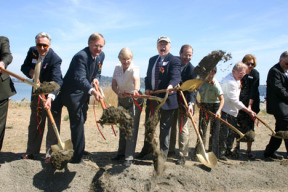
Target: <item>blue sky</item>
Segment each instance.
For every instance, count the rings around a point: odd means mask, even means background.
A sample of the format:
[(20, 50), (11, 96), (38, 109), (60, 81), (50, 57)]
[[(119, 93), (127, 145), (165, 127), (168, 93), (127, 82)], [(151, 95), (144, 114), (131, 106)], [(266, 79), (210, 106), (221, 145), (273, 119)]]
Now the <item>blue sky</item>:
[(12, 0), (8, 1), (0, 0), (1, 4), (0, 8), (2, 17), (0, 21), (1, 30), (0, 35), (7, 36), (10, 40), (11, 51), (14, 58), (8, 69), (24, 77), (20, 70), (29, 48), (35, 45), (34, 37), (38, 33), (44, 31), (52, 36), (52, 47), (58, 55), (62, 58), (63, 62), (61, 68), (64, 76), (74, 54), (87, 46), (88, 37), (95, 32), (102, 33), (106, 40), (106, 44), (103, 50), (106, 56), (103, 67), (102, 75), (113, 76), (114, 66), (119, 63), (117, 56), (121, 48), (128, 47), (134, 52), (134, 63), (140, 66), (141, 71), (140, 76), (145, 78), (149, 58), (157, 54), (156, 41), (159, 36), (169, 36), (172, 42), (171, 54), (179, 55), (179, 49), (184, 44), (190, 44), (195, 49), (191, 62), (195, 67), (201, 59), (212, 51), (221, 49), (232, 54), (232, 60), (227, 63), (219, 63), (216, 78), (220, 80), (231, 71), (231, 64), (241, 61), (244, 55), (250, 53), (256, 56), (258, 64), (256, 68), (260, 73), (260, 83), (265, 85), (268, 71), (273, 65), (279, 61), (279, 57), (282, 52), (288, 49), (288, 16), (287, 12), (288, 0), (265, 1), (261, 0), (214, 0), (188, 0), (180, 1), (124, 0), (120, 1), (112, 0), (99, 1), (95, 0), (47, 0), (35, 1), (31, 0), (21, 1)]

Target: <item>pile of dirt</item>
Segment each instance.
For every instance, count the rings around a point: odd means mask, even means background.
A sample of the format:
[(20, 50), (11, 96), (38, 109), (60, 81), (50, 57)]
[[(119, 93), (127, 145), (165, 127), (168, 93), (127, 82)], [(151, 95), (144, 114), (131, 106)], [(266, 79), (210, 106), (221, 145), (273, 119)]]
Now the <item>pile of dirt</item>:
[(45, 81), (39, 85), (41, 86), (37, 88), (34, 93), (36, 95), (40, 95), (44, 94), (44, 95), (54, 92), (60, 88), (60, 85), (57, 83), (53, 81), (47, 82)]

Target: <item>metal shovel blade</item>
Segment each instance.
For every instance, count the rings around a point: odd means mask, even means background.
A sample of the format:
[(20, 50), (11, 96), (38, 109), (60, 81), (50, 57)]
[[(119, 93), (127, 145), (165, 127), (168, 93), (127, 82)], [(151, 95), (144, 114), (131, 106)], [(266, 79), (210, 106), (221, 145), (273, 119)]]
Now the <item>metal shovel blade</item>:
[(217, 158), (213, 152), (209, 152), (202, 155), (203, 154), (196, 154), (197, 157), (199, 161), (207, 167), (212, 168), (214, 168), (217, 164)]
[[(71, 140), (69, 139), (67, 140), (66, 141), (62, 143), (62, 146), (59, 144), (51, 145), (51, 148), (53, 152), (56, 152), (60, 150), (73, 150), (73, 145)], [(61, 147), (63, 146), (63, 148)]]

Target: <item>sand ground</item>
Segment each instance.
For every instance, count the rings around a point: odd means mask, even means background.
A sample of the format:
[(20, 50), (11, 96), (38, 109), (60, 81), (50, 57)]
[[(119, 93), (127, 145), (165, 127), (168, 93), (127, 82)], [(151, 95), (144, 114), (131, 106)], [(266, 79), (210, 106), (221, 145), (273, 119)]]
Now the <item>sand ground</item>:
[[(6, 133), (2, 150), (0, 153), (0, 191), (10, 192), (19, 191), (122, 191), (238, 191), (288, 191), (288, 179), (288, 159), (272, 161), (263, 159), (263, 152), (270, 139), (270, 131), (260, 123), (255, 129), (256, 139), (253, 145), (252, 149), (257, 158), (255, 161), (249, 161), (245, 154), (246, 144), (241, 142), (241, 155), (240, 159), (231, 159), (227, 162), (219, 161), (216, 167), (213, 169), (208, 168), (195, 161), (187, 160), (184, 166), (175, 165), (176, 158), (169, 158), (165, 164), (166, 168), (162, 176), (154, 176), (152, 161), (149, 157), (145, 160), (137, 160), (128, 168), (122, 166), (121, 162), (114, 162), (109, 159), (115, 155), (118, 148), (118, 135), (119, 129), (115, 125), (117, 136), (114, 135), (110, 126), (106, 126), (101, 129), (107, 140), (104, 140), (100, 135), (95, 124), (95, 120), (92, 106), (88, 111), (88, 118), (85, 126), (86, 148), (91, 154), (85, 157), (84, 165), (69, 164), (65, 170), (54, 170), (51, 164), (45, 163), (43, 159), (45, 150), (45, 138), (42, 142), (41, 153), (36, 160), (19, 160), (20, 155), (24, 153), (27, 145), (28, 127), (30, 112), (29, 103), (25, 102), (10, 102)], [(69, 120), (66, 120), (67, 112), (66, 108), (63, 107), (61, 133), (61, 137), (64, 141), (70, 139)], [(136, 151), (137, 153), (142, 149), (144, 138), (144, 118), (145, 112), (142, 112)], [(190, 149), (194, 149), (196, 139), (196, 135), (190, 122), (189, 121), (190, 139)], [(273, 128), (275, 123), (273, 116), (260, 112), (259, 116), (269, 124)], [(283, 142), (278, 152), (286, 157), (286, 150)], [(101, 107), (97, 108), (96, 118), (99, 119), (102, 113)], [(195, 113), (195, 119), (198, 123), (198, 113)], [(156, 138), (158, 137), (159, 131), (159, 127), (156, 132)]]

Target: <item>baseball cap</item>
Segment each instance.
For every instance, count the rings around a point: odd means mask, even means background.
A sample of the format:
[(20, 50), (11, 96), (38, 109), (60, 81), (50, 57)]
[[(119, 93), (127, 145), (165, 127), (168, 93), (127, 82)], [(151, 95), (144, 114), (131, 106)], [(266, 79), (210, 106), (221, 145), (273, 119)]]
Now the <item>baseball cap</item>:
[(162, 36), (158, 38), (157, 43), (159, 43), (161, 41), (166, 41), (167, 43), (171, 43), (171, 40), (168, 38), (170, 37)]

